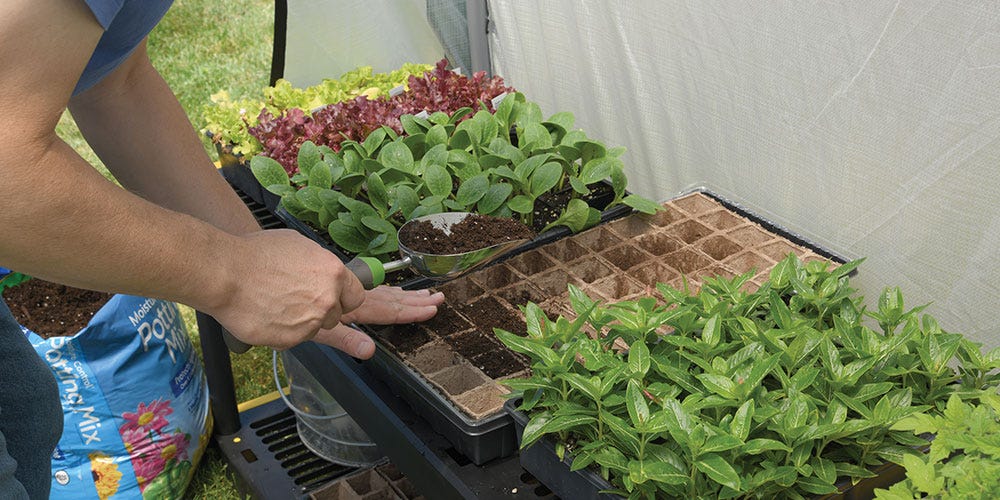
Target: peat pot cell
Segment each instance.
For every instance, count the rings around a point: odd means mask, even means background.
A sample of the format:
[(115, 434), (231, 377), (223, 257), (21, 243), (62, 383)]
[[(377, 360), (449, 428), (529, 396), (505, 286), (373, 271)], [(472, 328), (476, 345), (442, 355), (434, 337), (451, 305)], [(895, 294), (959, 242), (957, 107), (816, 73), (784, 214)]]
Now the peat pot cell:
[(712, 229), (695, 220), (689, 220), (680, 223), (670, 230), (679, 238), (686, 243), (693, 243), (713, 233)]
[(687, 213), (696, 216), (718, 209), (719, 204), (710, 198), (700, 193), (692, 193), (692, 194), (679, 198), (670, 203)]
[(555, 263), (550, 259), (537, 250), (524, 253), (511, 259), (506, 262), (507, 265), (519, 271), (526, 276), (529, 276), (543, 272), (555, 267)]
[(638, 215), (633, 215), (610, 222), (606, 227), (626, 239), (630, 239), (653, 231), (646, 217)]
[(407, 477), (403, 475), (395, 464), (389, 463), (377, 468), (378, 472), (407, 499), (422, 498)]
[(751, 251), (746, 251), (731, 257), (725, 261), (725, 264), (736, 272), (742, 274), (756, 269), (757, 275), (766, 274), (774, 263), (768, 259)]
[(646, 290), (641, 284), (625, 275), (613, 275), (592, 284), (587, 291), (593, 291), (608, 299), (615, 300), (621, 300), (630, 298)]
[(447, 394), (453, 396), (459, 395), (479, 386), (488, 384), (494, 385), (493, 381), (485, 376), (482, 372), (470, 365), (466, 364), (451, 367), (428, 377), (431, 381)]
[(470, 275), (480, 286), (487, 290), (489, 290), (501, 288), (521, 279), (520, 275), (513, 271), (513, 269), (502, 263), (500, 264), (487, 267)]
[(659, 227), (665, 227), (677, 222), (686, 218), (686, 217), (670, 204), (666, 205), (664, 210), (659, 211), (653, 215), (643, 216), (653, 225)]
[(602, 252), (601, 255), (612, 264), (622, 270), (627, 270), (639, 265), (649, 262), (650, 256), (644, 252), (630, 245), (622, 245)]
[(495, 384), (487, 384), (466, 392), (454, 398), (454, 402), (474, 419), (479, 419), (495, 413), (502, 408), (505, 400), (503, 396), (507, 392)]
[(376, 332), (376, 336), (387, 343), (399, 353), (408, 353), (412, 352), (421, 346), (431, 341), (431, 335), (415, 324), (404, 324), (392, 326), (382, 328)]
[(466, 359), (471, 359), (480, 354), (497, 350), (505, 349), (499, 341), (495, 337), (491, 329), (489, 334), (476, 330), (471, 330), (446, 338), (445, 341), (457, 352)]
[(515, 308), (522, 305), (526, 305), (529, 302), (539, 303), (548, 297), (539, 289), (528, 282), (519, 282), (496, 292), (496, 295)]
[(783, 240), (778, 240), (759, 247), (759, 252), (775, 261), (780, 261), (787, 257), (790, 253), (794, 253), (801, 258), (804, 253), (803, 250)]
[[(448, 336), (472, 328), (472, 324), (462, 316), (451, 306), (446, 302), (438, 307), (436, 315), (429, 320), (421, 323), (423, 327), (441, 336)], [(446, 294), (446, 299), (449, 298)]]
[(654, 263), (647, 266), (640, 266), (632, 269), (628, 274), (647, 287), (654, 287), (658, 283), (668, 283), (679, 277), (679, 272), (666, 265), (659, 263)]
[(359, 473), (334, 483), (310, 495), (311, 500), (354, 500), (358, 499), (371, 500), (394, 500), (400, 498), (391, 488), (386, 480), (379, 475), (372, 469), (368, 469)]
[(720, 230), (729, 230), (746, 223), (747, 220), (727, 210), (719, 210), (717, 211), (708, 213), (699, 217), (698, 220), (711, 227)]
[(743, 250), (742, 246), (723, 236), (719, 235), (715, 235), (701, 241), (696, 245), (699, 249), (716, 260), (721, 261)]
[(688, 247), (686, 247), (665, 256), (664, 255), (662, 262), (672, 267), (683, 274), (691, 274), (700, 269), (707, 267), (713, 263), (711, 259), (701, 253), (696, 251)]
[(412, 354), (406, 357), (407, 362), (415, 368), (418, 372), (425, 374), (432, 374), (449, 367), (457, 365), (462, 363), (463, 358), (448, 345), (439, 341), (425, 345)]
[(567, 291), (567, 284), (572, 283), (575, 285), (580, 286), (576, 279), (568, 275), (565, 271), (557, 269), (540, 275), (533, 276), (531, 282), (537, 287), (547, 296), (554, 296), (559, 295)]
[(613, 273), (612, 268), (600, 260), (594, 259), (581, 260), (569, 266), (569, 272), (578, 279), (586, 283), (592, 283), (597, 280)]
[(755, 225), (747, 225), (732, 230), (727, 233), (728, 237), (748, 248), (754, 247), (774, 239), (775, 235), (766, 231)]
[(635, 244), (639, 247), (653, 255), (660, 256), (673, 252), (684, 246), (684, 243), (674, 237), (662, 232), (658, 232), (640, 236), (634, 240)]
[(565, 238), (541, 247), (541, 249), (560, 262), (566, 263), (591, 253), (572, 238)]
[(493, 351), (483, 353), (476, 356), (470, 360), (471, 364), (480, 370), (488, 377), (495, 380), (518, 372), (528, 368), (528, 364), (511, 351), (504, 349), (498, 349)]
[(436, 287), (436, 289), (444, 294), (447, 300), (455, 302), (465, 302), (481, 295), (485, 293), (484, 289), (474, 282), (467, 276), (459, 278)]
[(512, 331), (523, 327), (523, 321), (520, 316), (506, 307), (495, 296), (486, 296), (474, 302), (458, 306), (461, 313), (478, 327), (480, 331), (491, 334), (494, 328), (503, 328)]
[(600, 226), (587, 230), (574, 236), (573, 239), (584, 247), (590, 249), (599, 251), (612, 246), (621, 242), (621, 238)]

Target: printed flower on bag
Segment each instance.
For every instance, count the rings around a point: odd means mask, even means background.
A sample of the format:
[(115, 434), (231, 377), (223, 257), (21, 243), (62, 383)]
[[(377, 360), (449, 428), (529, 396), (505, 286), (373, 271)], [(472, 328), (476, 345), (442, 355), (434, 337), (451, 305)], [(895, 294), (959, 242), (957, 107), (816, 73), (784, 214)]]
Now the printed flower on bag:
[(121, 415), (125, 422), (120, 428), (119, 432), (127, 450), (141, 491), (145, 490), (165, 469), (173, 467), (187, 458), (187, 450), (190, 440), (188, 435), (178, 430), (174, 432), (163, 432), (169, 423), (166, 417), (173, 412), (168, 401), (155, 400), (147, 406), (145, 403), (139, 403), (136, 413), (126, 412)]
[(173, 411), (169, 405), (170, 401), (155, 400), (147, 406), (145, 403), (140, 402), (135, 413), (126, 412), (121, 415), (127, 421), (121, 427), (120, 432), (127, 430), (136, 429), (140, 428), (147, 431), (151, 431), (160, 432), (168, 423), (166, 416), (171, 414)]

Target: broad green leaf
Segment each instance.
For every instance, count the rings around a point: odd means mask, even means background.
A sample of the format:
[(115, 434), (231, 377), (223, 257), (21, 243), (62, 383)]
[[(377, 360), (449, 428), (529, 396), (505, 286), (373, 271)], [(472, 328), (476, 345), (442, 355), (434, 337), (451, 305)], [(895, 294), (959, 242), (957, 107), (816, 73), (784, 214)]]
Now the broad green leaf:
[(323, 161), (318, 161), (310, 171), (308, 185), (311, 186), (323, 189), (330, 189), (333, 184), (333, 178), (329, 164)]
[(741, 447), (743, 444), (741, 440), (733, 436), (722, 434), (723, 435), (711, 436), (700, 449), (700, 453), (718, 452), (722, 452)]
[(260, 185), (271, 191), (273, 186), (290, 186), (289, 176), (279, 162), (273, 159), (258, 155), (251, 158), (250, 165), (251, 170)]
[(714, 481), (722, 485), (738, 491), (742, 491), (739, 475), (730, 463), (720, 456), (715, 454), (708, 454), (695, 461), (695, 467)]
[(545, 435), (545, 427), (551, 418), (551, 414), (547, 412), (543, 412), (533, 415), (527, 423), (522, 434), (521, 449), (524, 449), (528, 447), (540, 438)]
[(819, 458), (813, 457), (810, 462), (815, 476), (822, 481), (832, 485), (836, 482), (837, 476), (836, 465), (832, 460), (824, 458)]
[(366, 154), (370, 159), (386, 139), (387, 135), (385, 128), (380, 128), (371, 132), (362, 143), (363, 148)]
[(366, 227), (380, 233), (395, 234), (397, 229), (389, 222), (378, 217), (366, 216), (361, 219), (362, 224)]
[(560, 358), (552, 349), (535, 340), (518, 336), (500, 329), (493, 329), (498, 338), (510, 349), (523, 354), (531, 356), (540, 360), (547, 366), (555, 366), (560, 364)]
[(742, 449), (745, 453), (753, 455), (761, 454), (770, 451), (783, 451), (787, 453), (791, 453), (791, 448), (779, 441), (765, 438), (755, 438), (746, 442)]
[(534, 200), (528, 196), (522, 195), (518, 195), (508, 201), (508, 207), (513, 211), (518, 213), (527, 214), (534, 211)]
[(477, 207), (478, 212), (484, 214), (491, 214), (501, 207), (505, 203), (512, 193), (513, 188), (509, 183), (503, 182), (490, 185), (483, 196), (479, 201)]
[(432, 195), (445, 197), (451, 194), (453, 186), (452, 181), (452, 177), (444, 167), (435, 164), (431, 164), (426, 166), (423, 176), (425, 184)]
[(653, 201), (635, 194), (631, 194), (624, 197), (622, 201), (624, 204), (642, 213), (649, 214), (653, 214), (664, 208), (661, 205)]
[(368, 176), (366, 183), (369, 200), (372, 206), (379, 212), (380, 216), (384, 217), (388, 215), (389, 199), (388, 193), (384, 184), (380, 176), (376, 173), (373, 173)]
[(579, 176), (584, 183), (588, 185), (597, 183), (611, 176), (613, 171), (623, 169), (624, 167), (620, 159), (609, 157), (599, 157), (591, 160), (584, 164)]
[(722, 325), (718, 315), (714, 315), (708, 319), (702, 331), (701, 340), (706, 344), (714, 348), (718, 344), (722, 337), (721, 330)]
[(300, 203), (310, 211), (317, 212), (324, 206), (319, 196), (320, 188), (310, 186), (306, 186), (296, 192), (295, 197)]
[(297, 156), (297, 165), (300, 171), (304, 173), (307, 177), (311, 178), (314, 165), (318, 164), (322, 159), (321, 154), (316, 144), (311, 141), (305, 141), (300, 147)]
[(635, 456), (639, 456), (640, 446), (639, 438), (634, 429), (626, 423), (626, 421), (606, 411), (602, 410), (600, 417), (606, 426), (620, 443), (625, 447), (625, 451)]
[(328, 225), (328, 232), (332, 240), (339, 246), (345, 250), (352, 253), (359, 253), (363, 252), (368, 248), (369, 240), (362, 235), (356, 228), (345, 225), (341, 220), (335, 220)]
[(389, 197), (394, 198), (393, 207), (399, 211), (405, 220), (409, 220), (409, 216), (412, 212), (419, 204), (419, 196), (413, 188), (407, 185), (400, 184), (393, 187)]
[(651, 362), (649, 349), (643, 341), (639, 340), (630, 344), (627, 359), (628, 366), (630, 372), (633, 376), (644, 377), (649, 370)]
[[(604, 145), (595, 141), (589, 140), (584, 137), (584, 138), (572, 144), (581, 152), (581, 162), (585, 165), (593, 159), (606, 156), (607, 152)], [(564, 140), (565, 143), (571, 138), (572, 134), (570, 132)]]
[(574, 115), (570, 112), (558, 112), (549, 117), (547, 121), (558, 125), (565, 130), (569, 130), (573, 128), (575, 123), (575, 119)]
[(564, 380), (575, 389), (583, 393), (591, 400), (596, 402), (601, 400), (600, 379), (595, 376), (596, 380), (590, 379), (575, 373), (564, 373), (559, 375), (560, 379)]
[(529, 157), (521, 162), (515, 164), (513, 180), (517, 181), (521, 184), (527, 184), (532, 173), (539, 167), (547, 162), (552, 155), (546, 153)]
[(519, 146), (523, 151), (527, 151), (550, 148), (553, 146), (551, 136), (546, 128), (540, 123), (527, 123), (520, 131), (518, 138)]
[(628, 463), (629, 476), (631, 481), (636, 484), (640, 484), (651, 480), (672, 485), (679, 485), (687, 483), (689, 478), (670, 464), (662, 462), (633, 460)]
[(731, 434), (742, 442), (747, 439), (753, 426), (753, 418), (755, 406), (753, 400), (746, 400), (739, 408), (734, 415), (731, 425)]
[(728, 399), (736, 399), (736, 384), (729, 378), (721, 375), (709, 373), (703, 373), (696, 376), (708, 390), (715, 394), (722, 396)]
[(563, 213), (554, 221), (543, 228), (543, 232), (555, 226), (564, 225), (574, 232), (579, 232), (586, 228), (588, 221), (590, 221), (591, 208), (585, 201), (578, 199), (571, 199)]
[(809, 493), (816, 495), (823, 495), (835, 493), (839, 490), (832, 482), (825, 481), (816, 477), (808, 476), (802, 476), (797, 479), (796, 486)]
[(537, 197), (555, 187), (562, 175), (562, 167), (557, 163), (551, 161), (540, 166), (534, 170), (530, 177), (530, 192), (532, 196)]
[(456, 201), (464, 207), (471, 207), (481, 199), (486, 193), (489, 188), (489, 180), (485, 174), (481, 174), (468, 179), (461, 183), (456, 193)]
[(401, 141), (394, 141), (383, 146), (378, 155), (378, 161), (386, 167), (406, 172), (413, 172), (414, 159), (411, 150)]
[(626, 389), (626, 405), (629, 416), (634, 426), (640, 429), (649, 419), (649, 409), (643, 390), (637, 381), (633, 379), (628, 381)]

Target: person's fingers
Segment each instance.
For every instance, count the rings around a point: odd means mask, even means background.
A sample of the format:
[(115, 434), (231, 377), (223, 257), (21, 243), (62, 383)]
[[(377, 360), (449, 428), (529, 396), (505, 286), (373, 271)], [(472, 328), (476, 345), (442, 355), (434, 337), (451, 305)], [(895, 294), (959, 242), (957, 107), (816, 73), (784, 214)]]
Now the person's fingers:
[(321, 328), (332, 329), (341, 323), (341, 318), (343, 314), (354, 310), (361, 306), (366, 300), (366, 292), (358, 279), (351, 273), (343, 268), (336, 276), (337, 285), (336, 289), (339, 290), (339, 297), (328, 311), (321, 324)]
[(356, 310), (342, 316), (342, 322), (353, 322), (369, 324), (385, 324), (408, 323), (424, 321), (434, 316), (437, 312), (437, 306), (444, 302), (444, 296), (440, 293), (422, 293), (386, 290), (380, 291), (376, 289), (368, 292), (368, 297), (364, 305)]
[(374, 354), (375, 348), (375, 344), (369, 336), (353, 328), (340, 324), (333, 328), (329, 329), (321, 329), (312, 340), (333, 347), (359, 359), (368, 359)]

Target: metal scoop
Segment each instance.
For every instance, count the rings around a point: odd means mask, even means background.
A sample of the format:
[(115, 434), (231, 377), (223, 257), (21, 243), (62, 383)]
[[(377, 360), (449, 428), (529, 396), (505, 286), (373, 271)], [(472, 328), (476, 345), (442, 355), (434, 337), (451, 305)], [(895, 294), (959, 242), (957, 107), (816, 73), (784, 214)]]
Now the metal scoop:
[[(455, 278), (498, 258), (510, 250), (528, 240), (523, 238), (504, 242), (479, 249), (455, 254), (433, 254), (418, 252), (409, 248), (404, 240), (400, 237), (399, 244), (401, 259), (384, 263), (373, 257), (357, 257), (345, 264), (359, 279), (367, 290), (384, 282), (385, 274), (410, 267), (419, 275), (438, 280), (446, 280)], [(402, 226), (397, 234), (402, 234), (406, 225), (426, 220), (449, 236), (451, 226), (462, 222), (471, 214), (467, 212), (448, 212), (429, 215), (413, 219)]]

